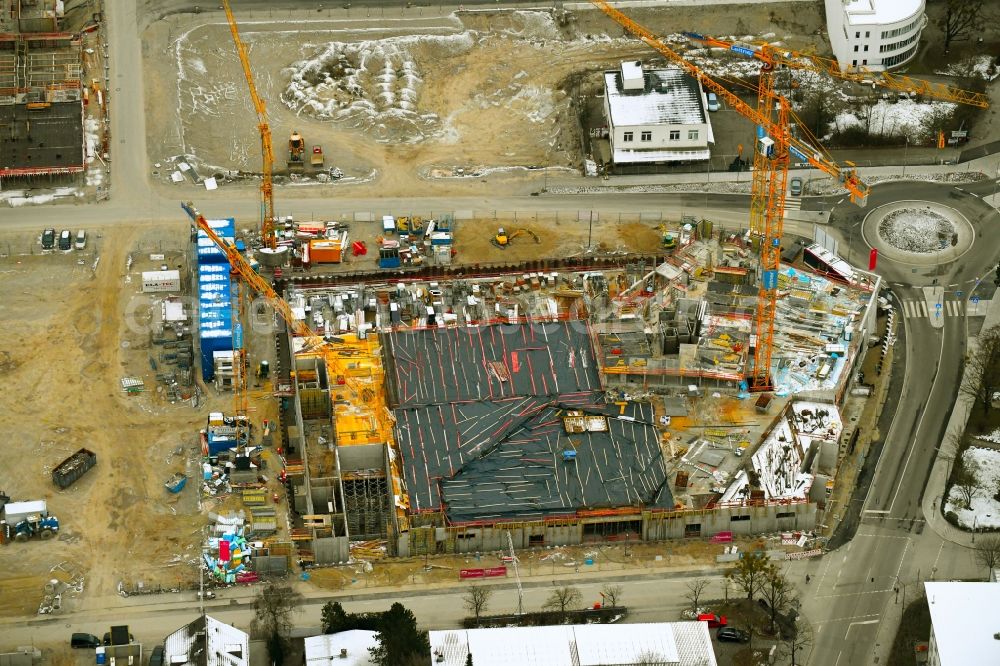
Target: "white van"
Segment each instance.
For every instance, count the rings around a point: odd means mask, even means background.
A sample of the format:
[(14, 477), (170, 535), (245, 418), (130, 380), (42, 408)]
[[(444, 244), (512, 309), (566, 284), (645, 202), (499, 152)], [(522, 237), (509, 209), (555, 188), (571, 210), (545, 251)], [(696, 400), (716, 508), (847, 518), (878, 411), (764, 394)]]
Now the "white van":
[(87, 231), (82, 229), (77, 232), (75, 243), (75, 249), (80, 250), (85, 249), (87, 242)]

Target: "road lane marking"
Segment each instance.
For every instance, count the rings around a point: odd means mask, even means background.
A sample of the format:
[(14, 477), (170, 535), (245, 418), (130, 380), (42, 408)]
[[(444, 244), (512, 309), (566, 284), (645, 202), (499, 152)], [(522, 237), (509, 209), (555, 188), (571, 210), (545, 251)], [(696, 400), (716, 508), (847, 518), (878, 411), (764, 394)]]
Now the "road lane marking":
[[(896, 499), (906, 477), (906, 470), (914, 452), (917, 448), (916, 443), (922, 427), (922, 423), (926, 415), (931, 410), (923, 409), (912, 438), (909, 439), (910, 445), (910, 449), (905, 461), (904, 466), (899, 476), (899, 482), (896, 486), (889, 509), (891, 513), (894, 506)], [(935, 371), (933, 380), (927, 396), (928, 402), (934, 394), (938, 381), (941, 376), (939, 362), (938, 367)], [(942, 334), (939, 349), (938, 362), (943, 354), (944, 343), (947, 336)], [(906, 373), (904, 370), (904, 383), (906, 379)], [(895, 422), (895, 413), (892, 421)]]
[(864, 615), (838, 618), (827, 620), (820, 620), (813, 623), (817, 625), (840, 622), (850, 622), (858, 620), (865, 620), (873, 618), (877, 620), (882, 616), (879, 614), (868, 614)]
[[(890, 512), (887, 510), (866, 510), (863, 512), (868, 513), (877, 513), (881, 514), (888, 513)], [(870, 536), (874, 536), (876, 535), (872, 535)]]
[[(883, 594), (894, 591), (893, 589), (887, 588), (886, 589), (870, 590), (855, 592), (845, 592), (836, 594), (820, 595), (813, 596), (813, 598), (818, 600), (823, 599), (831, 599), (857, 597), (867, 595)], [(855, 585), (862, 585), (863, 583), (852, 583)]]

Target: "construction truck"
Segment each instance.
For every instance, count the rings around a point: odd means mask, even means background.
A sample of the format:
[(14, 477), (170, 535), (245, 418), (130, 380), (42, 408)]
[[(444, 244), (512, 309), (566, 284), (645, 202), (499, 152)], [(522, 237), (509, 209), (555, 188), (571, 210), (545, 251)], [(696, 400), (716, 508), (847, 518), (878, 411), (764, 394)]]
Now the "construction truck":
[(288, 142), (288, 148), (289, 152), (288, 165), (288, 169), (299, 169), (303, 168), (304, 141), (302, 137), (297, 131), (293, 131)]
[(34, 536), (44, 540), (52, 538), (58, 532), (60, 524), (57, 517), (49, 514), (45, 500), (18, 502), (6, 502), (3, 506), (0, 521), (0, 539), (4, 544), (12, 541), (23, 542)]
[(495, 246), (500, 249), (506, 249), (513, 240), (518, 237), (523, 235), (527, 235), (533, 238), (536, 244), (541, 242), (538, 237), (534, 232), (524, 228), (517, 229), (508, 234), (503, 227), (500, 227), (491, 242)]
[(323, 152), (322, 146), (315, 145), (312, 147), (311, 160), (311, 166), (315, 169), (323, 169), (325, 162), (325, 158)]

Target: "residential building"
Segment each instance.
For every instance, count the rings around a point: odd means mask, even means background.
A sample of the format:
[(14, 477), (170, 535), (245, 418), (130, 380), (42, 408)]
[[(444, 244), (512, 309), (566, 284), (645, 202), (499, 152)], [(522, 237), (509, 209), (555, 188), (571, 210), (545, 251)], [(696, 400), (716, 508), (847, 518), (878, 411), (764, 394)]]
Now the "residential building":
[(475, 666), (639, 666), (715, 666), (717, 662), (706, 622), (689, 621), (666, 623), (569, 625), (433, 631), (429, 632), (432, 666), (465, 666), (470, 653)]
[(207, 615), (203, 615), (166, 637), (164, 644), (164, 664), (172, 666), (249, 666), (249, 638), (247, 633)]
[(1000, 624), (997, 620), (1000, 616), (1000, 585), (994, 582), (925, 582), (925, 590), (931, 618), (931, 629), (927, 666), (955, 666), (973, 664), (1000, 664)]
[(371, 658), (370, 649), (378, 644), (377, 632), (362, 630), (350, 630), (337, 633), (304, 638), (305, 666), (328, 666), (332, 664), (339, 666), (376, 666)]
[(705, 95), (700, 82), (680, 69), (645, 70), (639, 61), (622, 62), (619, 69), (605, 72), (605, 112), (611, 149), (611, 162), (616, 165), (688, 162), (709, 160), (710, 155), (708, 144), (714, 141)]
[(925, 14), (925, 0), (825, 0), (829, 38), (834, 55), (843, 70), (862, 70), (882, 71), (902, 67), (911, 61), (916, 55), (922, 31), (927, 22)]

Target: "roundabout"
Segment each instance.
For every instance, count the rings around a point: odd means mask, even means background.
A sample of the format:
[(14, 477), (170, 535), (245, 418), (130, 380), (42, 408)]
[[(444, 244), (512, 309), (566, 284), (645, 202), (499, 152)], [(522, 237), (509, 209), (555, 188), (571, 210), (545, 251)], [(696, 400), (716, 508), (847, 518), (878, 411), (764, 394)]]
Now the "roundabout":
[(869, 248), (877, 249), (880, 255), (896, 263), (914, 266), (929, 266), (956, 260), (971, 248), (975, 240), (975, 230), (971, 222), (958, 210), (937, 202), (924, 200), (901, 200), (884, 204), (872, 210), (865, 216), (861, 226), (863, 239)]

